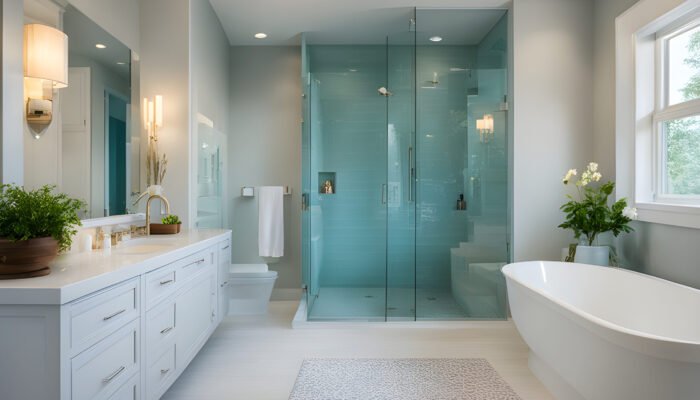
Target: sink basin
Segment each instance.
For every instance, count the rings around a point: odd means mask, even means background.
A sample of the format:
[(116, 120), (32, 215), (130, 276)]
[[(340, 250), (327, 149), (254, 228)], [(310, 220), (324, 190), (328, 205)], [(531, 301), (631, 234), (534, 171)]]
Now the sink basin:
[(121, 254), (134, 255), (140, 255), (160, 252), (170, 250), (175, 248), (174, 244), (158, 241), (146, 239), (133, 239), (135, 240), (124, 241), (117, 246), (112, 250)]

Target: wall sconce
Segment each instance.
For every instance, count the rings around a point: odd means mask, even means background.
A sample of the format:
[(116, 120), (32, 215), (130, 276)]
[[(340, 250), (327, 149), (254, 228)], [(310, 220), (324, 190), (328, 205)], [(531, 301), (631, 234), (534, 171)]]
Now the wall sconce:
[(158, 140), (157, 129), (163, 127), (163, 95), (156, 95), (152, 101), (147, 98), (143, 98), (143, 123), (148, 135), (148, 146), (146, 164), (147, 162), (147, 183), (149, 188), (155, 186), (160, 187), (164, 178), (167, 168), (167, 158), (165, 154), (159, 156), (158, 149)]
[(487, 114), (483, 116), (483, 119), (478, 119), (476, 122), (476, 128), (480, 136), (480, 141), (483, 143), (488, 143), (493, 139), (494, 135), (494, 122), (492, 114)]
[(24, 28), (24, 55), (23, 62), (24, 66), (26, 110), (25, 116), (29, 127), (35, 138), (39, 139), (51, 122), (53, 113), (53, 93), (55, 89), (68, 87), (68, 36), (60, 30), (45, 25), (37, 24), (26, 24)]

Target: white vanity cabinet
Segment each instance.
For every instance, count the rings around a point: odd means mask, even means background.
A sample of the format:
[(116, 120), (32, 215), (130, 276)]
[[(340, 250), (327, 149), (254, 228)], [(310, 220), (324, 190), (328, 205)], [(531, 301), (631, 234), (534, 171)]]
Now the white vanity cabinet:
[[(151, 257), (121, 257), (117, 247), (110, 256), (89, 255), (60, 257), (67, 263), (72, 261), (85, 270), (72, 272), (84, 278), (87, 271), (96, 273), (92, 277), (71, 282), (65, 274), (68, 269), (61, 269), (42, 279), (0, 282), (0, 398), (4, 400), (116, 400), (159, 399), (174, 382), (206, 342), (221, 320), (219, 309), (225, 295), (224, 286), (220, 286), (220, 258), (223, 247), (230, 245), (230, 231), (184, 232), (179, 239), (186, 243)], [(106, 267), (100, 261), (110, 267), (119, 266), (106, 274), (98, 272)], [(46, 291), (55, 282), (55, 291)]]

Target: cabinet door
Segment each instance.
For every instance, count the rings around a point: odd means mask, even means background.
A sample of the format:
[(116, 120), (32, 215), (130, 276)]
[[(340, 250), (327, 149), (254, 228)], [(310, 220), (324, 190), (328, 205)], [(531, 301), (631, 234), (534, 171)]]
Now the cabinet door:
[(178, 326), (176, 341), (176, 353), (177, 367), (180, 371), (185, 368), (207, 339), (214, 322), (216, 304), (212, 295), (212, 288), (216, 288), (216, 270), (212, 269), (197, 277), (187, 284), (176, 300), (176, 319)]

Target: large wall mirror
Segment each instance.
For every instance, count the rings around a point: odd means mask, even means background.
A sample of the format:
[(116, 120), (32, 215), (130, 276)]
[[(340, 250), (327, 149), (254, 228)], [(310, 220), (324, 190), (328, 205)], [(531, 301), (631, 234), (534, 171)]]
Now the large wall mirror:
[(45, 134), (37, 139), (25, 131), (25, 187), (34, 188), (47, 184), (56, 185), (59, 190), (73, 197), (85, 200), (89, 206), (82, 217), (86, 219), (130, 213), (133, 201), (141, 190), (140, 145), (142, 133), (139, 122), (138, 56), (124, 44), (103, 29), (73, 6), (68, 4), (63, 14), (63, 30), (68, 37), (69, 49), (69, 77), (68, 87), (60, 90), (54, 109), (55, 119)]

